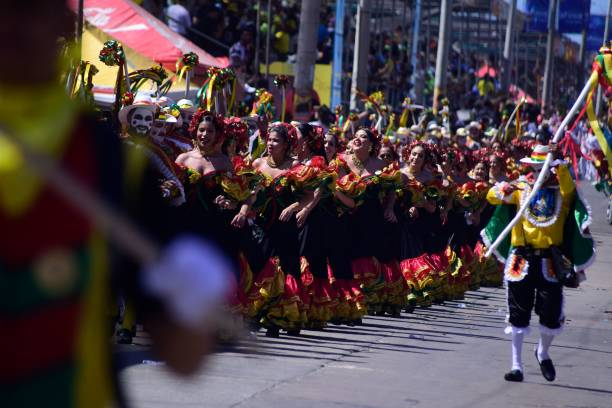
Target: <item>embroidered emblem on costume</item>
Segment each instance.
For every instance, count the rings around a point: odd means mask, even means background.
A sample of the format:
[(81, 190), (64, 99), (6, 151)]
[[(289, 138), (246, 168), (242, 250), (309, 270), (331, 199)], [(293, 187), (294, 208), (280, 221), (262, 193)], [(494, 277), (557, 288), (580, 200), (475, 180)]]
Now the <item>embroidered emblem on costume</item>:
[(521, 281), (527, 274), (529, 266), (527, 259), (513, 252), (508, 257), (504, 270), (505, 279), (508, 281), (515, 282)]
[(77, 261), (72, 253), (65, 249), (55, 249), (44, 254), (35, 261), (33, 268), (34, 276), (37, 283), (40, 288), (49, 295), (54, 296), (58, 296), (63, 295), (71, 291), (76, 285), (78, 273)]
[(547, 281), (554, 283), (558, 283), (558, 281), (554, 268), (553, 264), (550, 259), (546, 258), (543, 258), (541, 268), (543, 276)]
[[(527, 207), (524, 216), (530, 223), (537, 227), (547, 227), (553, 225), (557, 220), (560, 212), (562, 201), (559, 190), (554, 188), (544, 188), (539, 190)], [(529, 191), (524, 191), (523, 200), (527, 198)]]

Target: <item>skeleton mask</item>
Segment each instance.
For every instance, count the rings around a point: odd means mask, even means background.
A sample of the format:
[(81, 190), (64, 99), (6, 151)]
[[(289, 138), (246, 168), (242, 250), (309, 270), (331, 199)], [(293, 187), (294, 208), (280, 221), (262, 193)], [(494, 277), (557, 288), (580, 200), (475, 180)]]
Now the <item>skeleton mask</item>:
[(164, 126), (165, 122), (160, 120), (156, 120), (150, 130), (150, 136), (153, 138), (159, 138), (163, 137), (165, 133), (165, 129)]
[(191, 121), (193, 117), (193, 112), (187, 111), (181, 111), (181, 116), (183, 120), (182, 124), (182, 128), (186, 131), (187, 131), (190, 125)]
[(140, 135), (144, 135), (148, 133), (151, 128), (153, 121), (153, 114), (150, 110), (143, 108), (137, 108), (131, 113), (130, 122), (130, 131)]

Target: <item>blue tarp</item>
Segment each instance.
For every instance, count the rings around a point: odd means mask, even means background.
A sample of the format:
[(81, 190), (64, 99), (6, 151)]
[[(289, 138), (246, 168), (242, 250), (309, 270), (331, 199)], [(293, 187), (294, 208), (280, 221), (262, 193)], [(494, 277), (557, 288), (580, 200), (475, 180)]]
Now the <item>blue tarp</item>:
[(558, 19), (558, 33), (581, 33), (583, 29), (587, 24), (590, 13), (591, 1), (589, 0), (560, 0), (559, 4)]
[(525, 29), (530, 32), (539, 32), (543, 33), (548, 31), (548, 18), (549, 0), (527, 0), (527, 13), (530, 19)]
[[(587, 30), (587, 42), (586, 46), (588, 51), (598, 51), (599, 49), (604, 43), (603, 39), (605, 27), (605, 15), (590, 15), (589, 22)], [(608, 42), (610, 39), (608, 37)]]

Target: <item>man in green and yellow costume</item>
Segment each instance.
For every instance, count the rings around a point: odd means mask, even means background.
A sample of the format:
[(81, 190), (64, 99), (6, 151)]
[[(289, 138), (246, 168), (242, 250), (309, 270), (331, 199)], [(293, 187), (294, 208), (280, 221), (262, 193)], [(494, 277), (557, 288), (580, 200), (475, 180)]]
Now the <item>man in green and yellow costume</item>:
[[(524, 336), (528, 333), (532, 309), (539, 317), (540, 338), (535, 354), (543, 375), (549, 381), (553, 381), (557, 374), (548, 352), (555, 336), (561, 333), (565, 320), (563, 285), (575, 287), (585, 278), (584, 271), (594, 260), (593, 241), (588, 230), (591, 220), (588, 208), (577, 193), (577, 189), (565, 163), (558, 160), (553, 161), (553, 169), (542, 187), (528, 203), (526, 202), (550, 150), (550, 146), (536, 145), (530, 157), (522, 158), (521, 162), (533, 170), (528, 175), (512, 183), (502, 182), (491, 188), (487, 195), (488, 202), (498, 207), (491, 220), (481, 234), (486, 245), (490, 246), (501, 233), (520, 206), (527, 204), (525, 211), (512, 229), (510, 237), (506, 237), (494, 252), (500, 262), (505, 262), (504, 274), (508, 308), (506, 333), (512, 335), (512, 369), (503, 377), (508, 381), (519, 382), (523, 380), (523, 370), (521, 354)], [(575, 275), (566, 269), (571, 262)]]

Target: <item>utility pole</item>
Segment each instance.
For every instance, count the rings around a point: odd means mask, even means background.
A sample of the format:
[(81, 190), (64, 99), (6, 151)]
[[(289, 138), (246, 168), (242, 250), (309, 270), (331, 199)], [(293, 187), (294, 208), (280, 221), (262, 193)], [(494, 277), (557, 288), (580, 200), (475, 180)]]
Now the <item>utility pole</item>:
[[(417, 71), (417, 60), (419, 40), (420, 22), (421, 18), (422, 4), (422, 0), (416, 0), (413, 23), (412, 45), (411, 50), (411, 59), (410, 59), (412, 70), (412, 79), (413, 89), (417, 88), (416, 87)], [(421, 96), (419, 91), (419, 95), (415, 94), (415, 101), (421, 102)]]
[(261, 33), (260, 29), (261, 25), (261, 12), (262, 2), (261, 0), (257, 0), (256, 6), (257, 8), (256, 24), (255, 39), (256, 44), (255, 45), (254, 68), (254, 72), (257, 76), (260, 71), (260, 62), (261, 40)]
[(357, 89), (367, 93), (367, 84), (368, 80), (367, 75), (368, 57), (369, 53), (371, 0), (359, 0), (357, 12), (357, 22), (355, 38), (354, 55), (351, 87), (350, 106), (351, 109), (357, 109), (358, 98), (356, 96)]
[(298, 37), (298, 44), (294, 86), (297, 94), (300, 96), (306, 96), (311, 94), (314, 78), (314, 72), (317, 55), (317, 29), (319, 24), (321, 0), (309, 0), (301, 3), (300, 22)]
[(272, 8), (272, 0), (268, 0), (267, 7), (267, 21), (266, 44), (265, 58), (266, 62), (266, 79), (269, 85), (270, 63), (270, 52), (271, 42), (272, 20), (271, 16)]
[(505, 40), (503, 54), (502, 87), (503, 92), (507, 94), (509, 93), (510, 80), (511, 74), (512, 48), (514, 32), (514, 23), (516, 11), (517, 0), (511, 0), (507, 19)]
[(449, 30), (451, 26), (451, 16), (452, 10), (451, 8), (452, 0), (442, 0), (440, 8), (440, 19), (437, 52), (433, 101), (433, 111), (436, 115), (438, 111), (438, 99), (446, 90), (446, 85), (447, 67), (450, 35)]
[[(608, 9), (606, 17), (605, 24), (603, 43), (604, 46), (612, 46), (611, 44), (608, 44), (610, 30), (610, 16), (612, 12), (612, 0), (608, 0)], [(598, 87), (597, 97), (596, 104), (596, 115), (599, 116), (601, 109), (601, 98), (602, 100), (601, 91), (601, 87)]]
[(552, 69), (554, 56), (553, 53), (554, 41), (556, 30), (555, 26), (556, 22), (557, 0), (550, 0), (548, 19), (548, 32), (546, 54), (542, 100), (542, 104), (544, 108), (550, 107), (552, 91), (551, 93), (553, 71)]
[(332, 86), (331, 99), (330, 107), (333, 108), (341, 103), (342, 99), (342, 84), (343, 62), (344, 32), (344, 22), (345, 0), (336, 0), (336, 7), (335, 23), (334, 38), (333, 61)]
[(585, 25), (583, 28), (581, 35), (581, 41), (578, 58), (579, 62), (579, 68), (577, 71), (577, 83), (576, 88), (578, 91), (583, 84), (584, 78), (584, 74), (585, 58), (586, 50), (587, 30)]

